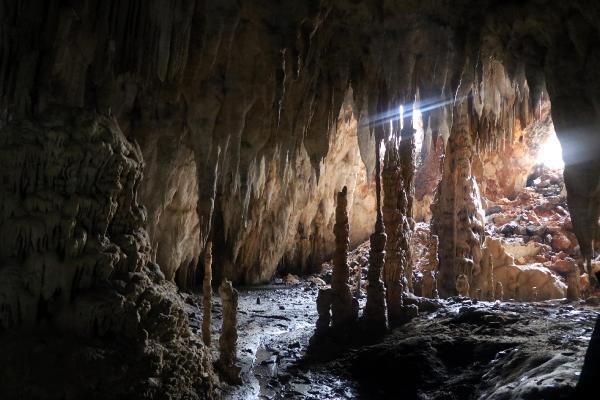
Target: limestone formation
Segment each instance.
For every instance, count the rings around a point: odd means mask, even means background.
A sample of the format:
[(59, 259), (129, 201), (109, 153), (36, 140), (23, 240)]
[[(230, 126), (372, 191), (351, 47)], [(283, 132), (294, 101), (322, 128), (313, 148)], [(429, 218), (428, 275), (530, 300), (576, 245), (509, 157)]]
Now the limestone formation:
[(331, 288), (327, 288), (323, 289), (320, 289), (317, 297), (316, 304), (317, 309), (318, 317), (316, 324), (317, 334), (325, 333), (330, 326), (331, 318), (331, 309), (333, 298), (333, 292)]
[[(41, 323), (53, 328), (43, 334), (50, 350), (47, 357), (58, 356), (64, 349), (61, 340), (96, 348), (106, 355), (81, 363), (82, 370), (102, 369), (117, 360), (127, 372), (120, 380), (106, 384), (107, 396), (126, 398), (156, 376), (176, 369), (181, 372), (148, 391), (152, 396), (163, 397), (169, 392), (181, 392), (196, 388), (210, 394), (212, 371), (209, 352), (190, 330), (182, 303), (173, 284), (166, 280), (158, 265), (151, 261), (151, 247), (145, 227), (146, 211), (138, 201), (138, 190), (144, 166), (139, 147), (127, 139), (114, 119), (77, 109), (57, 108), (33, 121), (23, 121), (0, 127), (1, 169), (0, 230), (4, 238), (0, 252), (0, 330), (25, 329), (34, 334)], [(89, 393), (74, 384), (64, 388), (75, 397), (86, 397)], [(117, 338), (128, 350), (119, 352), (112, 338)], [(154, 365), (152, 371), (142, 365)], [(59, 331), (61, 339), (54, 338)]]
[(478, 186), (472, 173), (471, 164), (474, 152), (471, 136), (466, 100), (455, 106), (453, 123), (445, 157), (442, 178), (438, 186), (434, 203), (432, 207), (432, 232), (438, 236), (440, 241), (439, 254), (440, 265), (438, 276), (438, 289), (442, 298), (453, 294), (458, 275), (463, 274), (469, 282), (473, 279), (473, 272), (477, 275), (481, 273), (481, 266), (484, 218)]
[(212, 311), (212, 242), (208, 241), (205, 248), (204, 267), (203, 290), (203, 310), (202, 333), (203, 342), (207, 346), (211, 346), (211, 333)]
[(504, 299), (504, 293), (503, 286), (502, 282), (498, 281), (497, 280), (495, 284), (494, 295), (494, 299), (496, 300), (503, 301)]
[(222, 304), (222, 327), (219, 340), (219, 356), (218, 365), (228, 382), (237, 384), (241, 383), (240, 376), (240, 368), (236, 366), (237, 352), (237, 342), (238, 336), (237, 329), (238, 295), (237, 290), (233, 288), (231, 281), (224, 279), (219, 287), (219, 293)]
[(404, 272), (406, 283), (406, 291), (413, 292), (413, 263), (411, 257), (410, 241), (411, 231), (414, 227), (413, 210), (413, 203), (415, 192), (414, 185), (415, 163), (416, 165), (415, 152), (415, 131), (412, 125), (412, 118), (405, 118), (403, 127), (401, 131), (401, 139), (399, 147), (399, 151), (403, 190), (400, 195), (400, 209), (403, 216), (402, 231), (402, 250), (404, 254), (405, 262)]
[(568, 273), (567, 278), (567, 287), (566, 296), (567, 300), (572, 301), (576, 301), (581, 298), (580, 287), (580, 279), (579, 268), (575, 267)]
[[(492, 300), (494, 292), (494, 283), (493, 270), (494, 268), (492, 255), (490, 250), (486, 245), (482, 249), (482, 257), (479, 265), (476, 269), (474, 266), (472, 273), (472, 279), (471, 292), (479, 290), (481, 293), (481, 300)], [(489, 243), (489, 237), (486, 237), (485, 243)]]
[(456, 291), (459, 296), (468, 297), (470, 296), (470, 286), (468, 278), (465, 274), (459, 274), (456, 279), (456, 285), (455, 283)]
[(383, 272), (386, 294), (386, 304), (390, 326), (395, 324), (402, 318), (402, 295), (406, 281), (404, 277), (404, 268), (406, 264), (406, 254), (402, 246), (403, 241), (401, 236), (407, 233), (401, 229), (404, 217), (399, 207), (399, 198), (404, 195), (404, 189), (400, 172), (400, 163), (397, 140), (394, 138), (386, 143), (386, 150), (381, 178), (384, 192), (383, 219), (387, 237), (385, 251), (385, 262)]
[(350, 290), (349, 281), (350, 275), (347, 257), (349, 246), (349, 235), (347, 189), (345, 186), (337, 195), (336, 218), (336, 222), (334, 227), (335, 239), (335, 251), (333, 259), (333, 267), (331, 287), (332, 293), (331, 314), (332, 312), (332, 325), (336, 328), (346, 326), (355, 322), (358, 317), (358, 302), (353, 297)]
[(434, 299), (438, 298), (437, 285), (435, 274), (435, 271), (426, 271), (423, 273), (422, 284), (421, 294), (423, 298), (424, 297)]
[[(518, 265), (503, 251), (488, 264), (482, 248), (483, 218), (478, 187), (491, 194), (490, 175), (506, 177), (506, 186), (518, 186), (520, 177), (511, 178), (510, 158), (495, 162), (489, 160), (529, 145), (519, 131), (539, 116), (543, 97), (551, 101), (551, 118), (563, 147), (565, 187), (577, 245), (570, 249), (583, 265), (594, 289), (598, 281), (592, 270), (600, 228), (600, 139), (598, 54), (600, 7), (592, 0), (484, 2), (480, 1), (255, 1), (185, 0), (57, 1), (22, 0), (3, 2), (0, 8), (0, 268), (0, 331), (42, 337), (76, 338), (82, 350), (94, 343), (108, 359), (100, 370), (114, 371), (113, 364), (122, 366), (118, 383), (99, 376), (90, 385), (108, 390), (107, 398), (148, 398), (211, 397), (212, 373), (209, 352), (191, 330), (177, 288), (194, 287), (200, 255), (211, 237), (221, 274), (240, 283), (269, 282), (278, 268), (297, 275), (333, 255), (335, 239), (331, 229), (336, 203), (331, 193), (347, 185), (353, 245), (368, 237), (377, 211), (377, 226), (372, 238), (368, 315), (381, 323), (383, 299), (380, 272), (384, 260), (385, 236), (380, 201), (375, 209), (371, 180), (383, 134), (371, 134), (397, 117), (399, 105), (419, 101), (430, 143), (446, 149), (442, 174), (432, 207), (433, 231), (439, 238), (438, 288), (443, 298), (454, 294), (457, 275), (463, 275), (471, 284), (471, 292), (501, 285), (507, 298), (531, 299), (536, 286), (538, 299), (564, 297), (568, 287), (542, 264)], [(56, 398), (87, 398), (84, 389), (55, 384), (64, 392), (50, 394)], [(408, 217), (412, 211), (412, 175), (404, 181)], [(132, 354), (120, 354), (114, 337)], [(410, 287), (410, 262), (404, 270)], [(34, 393), (46, 393), (48, 388), (32, 388)], [(88, 357), (89, 363), (102, 362), (99, 357)]]
[(385, 288), (381, 279), (381, 275), (385, 260), (385, 254), (386, 236), (381, 207), (381, 169), (379, 152), (381, 140), (379, 137), (376, 147), (376, 177), (377, 218), (374, 231), (370, 238), (369, 269), (367, 275), (368, 284), (367, 291), (367, 300), (363, 316), (365, 323), (367, 329), (377, 333), (382, 333), (386, 328)]

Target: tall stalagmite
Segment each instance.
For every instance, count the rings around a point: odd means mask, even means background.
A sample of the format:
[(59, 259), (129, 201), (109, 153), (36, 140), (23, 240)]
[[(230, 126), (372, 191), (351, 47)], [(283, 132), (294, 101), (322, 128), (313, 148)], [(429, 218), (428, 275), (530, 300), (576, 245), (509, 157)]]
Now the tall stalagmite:
[[(471, 139), (467, 100), (455, 105), (453, 123), (447, 147), (443, 168), (443, 174), (437, 189), (435, 200), (432, 206), (432, 230), (439, 238), (439, 272), (437, 278), (438, 288), (440, 296), (445, 297), (457, 294), (455, 285), (458, 275), (465, 275), (461, 279), (471, 282), (474, 275), (478, 275), (481, 271), (482, 245), (484, 229), (484, 218), (478, 186), (472, 174), (471, 165), (474, 150)], [(471, 291), (479, 289), (471, 285)]]
[(376, 178), (377, 217), (374, 232), (370, 237), (369, 269), (367, 275), (368, 284), (367, 291), (367, 300), (363, 316), (367, 329), (374, 332), (379, 333), (383, 332), (386, 328), (385, 301), (385, 291), (381, 276), (382, 271), (385, 261), (385, 256), (386, 236), (381, 205), (381, 166), (380, 155), (381, 139), (383, 135), (376, 135)]
[(399, 197), (405, 197), (400, 168), (397, 138), (394, 137), (386, 143), (386, 149), (382, 174), (382, 182), (384, 194), (383, 217), (387, 238), (385, 249), (385, 261), (383, 273), (386, 292), (386, 299), (389, 322), (391, 326), (401, 319), (402, 307), (402, 294), (405, 284), (404, 276), (405, 254), (401, 247), (403, 231), (403, 216), (399, 208)]
[(241, 383), (240, 378), (240, 368), (235, 365), (237, 354), (237, 341), (238, 337), (237, 328), (238, 294), (237, 290), (233, 288), (232, 284), (229, 280), (224, 279), (219, 288), (219, 293), (222, 303), (222, 309), (223, 319), (222, 328), (219, 340), (220, 357), (218, 363), (218, 365), (228, 382), (233, 383)]
[(358, 317), (358, 302), (351, 294), (350, 287), (348, 283), (349, 277), (349, 268), (347, 258), (349, 247), (349, 234), (347, 188), (345, 187), (337, 195), (336, 220), (334, 228), (335, 238), (335, 251), (333, 261), (333, 269), (331, 286), (332, 292), (332, 301), (331, 305), (332, 321), (334, 327), (338, 327), (350, 324), (356, 321)]
[(404, 124), (401, 133), (401, 139), (399, 149), (403, 189), (400, 195), (400, 211), (403, 217), (400, 236), (402, 249), (405, 265), (403, 269), (406, 281), (405, 291), (413, 292), (413, 265), (411, 253), (410, 242), (411, 233), (414, 226), (413, 214), (414, 186), (415, 164), (415, 131), (412, 125), (412, 118), (404, 118)]
[(205, 248), (204, 267), (203, 290), (203, 311), (202, 334), (203, 341), (207, 346), (211, 346), (211, 333), (212, 311), (211, 312), (212, 304), (212, 242), (208, 241)]

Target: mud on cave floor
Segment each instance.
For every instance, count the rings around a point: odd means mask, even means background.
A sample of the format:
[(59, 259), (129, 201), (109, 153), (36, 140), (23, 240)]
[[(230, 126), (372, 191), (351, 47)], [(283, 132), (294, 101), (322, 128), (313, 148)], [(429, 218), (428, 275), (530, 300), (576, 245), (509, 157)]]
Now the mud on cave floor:
[[(317, 316), (315, 302), (321, 282), (313, 278), (290, 285), (281, 283), (240, 290), (238, 324), (239, 328), (238, 357), (244, 383), (240, 386), (221, 385), (220, 397), (227, 399), (334, 399), (353, 398), (376, 399), (394, 398), (437, 399), (510, 399), (514, 398), (541, 399), (568, 398), (577, 381), (598, 310), (582, 302), (568, 303), (558, 300), (532, 303), (484, 302), (462, 298), (454, 298), (439, 301), (440, 308), (433, 312), (423, 312), (413, 321), (389, 333), (382, 343), (363, 347), (351, 348), (332, 354), (330, 346), (317, 347), (312, 353), (307, 352)], [(186, 301), (193, 329), (201, 330), (200, 296), (192, 293)], [(216, 295), (213, 308), (213, 353), (216, 360), (221, 313), (220, 302)]]

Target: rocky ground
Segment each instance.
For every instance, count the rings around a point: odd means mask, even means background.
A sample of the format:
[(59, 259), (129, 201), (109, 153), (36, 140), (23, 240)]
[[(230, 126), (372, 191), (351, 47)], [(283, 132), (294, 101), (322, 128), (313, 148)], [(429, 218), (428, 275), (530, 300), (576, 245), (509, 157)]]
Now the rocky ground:
[[(421, 312), (418, 317), (406, 325), (389, 333), (382, 343), (367, 346), (341, 347), (325, 339), (309, 347), (317, 316), (315, 302), (321, 280), (313, 278), (286, 285), (282, 280), (272, 285), (240, 291), (239, 338), (238, 353), (244, 384), (240, 386), (221, 385), (220, 394), (223, 399), (334, 399), (353, 398), (380, 399), (397, 397), (421, 399), (541, 399), (568, 398), (576, 384), (598, 309), (584, 302), (567, 304), (560, 300), (531, 303), (483, 302), (461, 298), (438, 301), (440, 308), (432, 312)], [(187, 302), (194, 329), (201, 329), (200, 296), (190, 295)], [(213, 350), (217, 349), (221, 312), (217, 297), (214, 305)]]

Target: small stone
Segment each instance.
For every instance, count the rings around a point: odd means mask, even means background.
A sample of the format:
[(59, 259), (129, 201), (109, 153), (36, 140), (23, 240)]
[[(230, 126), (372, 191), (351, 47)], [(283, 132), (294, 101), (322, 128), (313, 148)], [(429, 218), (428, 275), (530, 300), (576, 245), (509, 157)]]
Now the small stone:
[(554, 271), (561, 274), (567, 274), (571, 271), (577, 268), (576, 261), (571, 258), (567, 257), (566, 259), (559, 259), (553, 264), (551, 264), (549, 268)]
[(517, 228), (518, 226), (514, 221), (503, 225), (500, 229), (500, 232), (504, 235), (512, 235), (515, 231)]
[(545, 234), (546, 228), (544, 225), (536, 225), (532, 224), (527, 226), (526, 231), (527, 229), (527, 234), (531, 236), (538, 236), (542, 237)]
[(499, 213), (502, 212), (502, 206), (498, 205), (496, 205), (489, 207), (485, 212), (486, 216)]
[(571, 241), (569, 239), (565, 234), (561, 232), (558, 232), (554, 234), (554, 235), (551, 242), (553, 248), (558, 251), (564, 250), (565, 251), (570, 249), (572, 245)]

